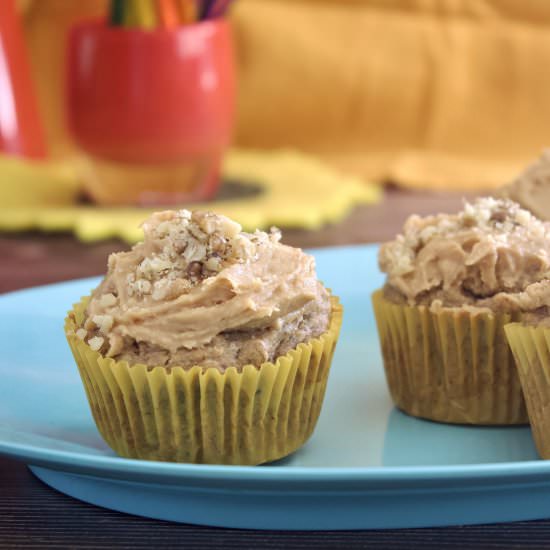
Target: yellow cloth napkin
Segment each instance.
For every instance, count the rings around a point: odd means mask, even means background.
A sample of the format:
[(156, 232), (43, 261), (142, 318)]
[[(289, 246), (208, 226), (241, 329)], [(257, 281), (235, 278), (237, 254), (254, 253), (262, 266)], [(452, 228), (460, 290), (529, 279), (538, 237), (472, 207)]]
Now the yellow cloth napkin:
[(256, 0), (238, 0), (233, 13), (239, 57), (239, 117), (237, 141), (240, 146), (269, 147), (290, 146), (320, 155), (335, 165), (369, 179), (394, 181), (410, 187), (469, 190), (496, 187), (512, 178), (530, 158), (537, 156), (550, 140), (550, 2), (538, 0)]
[[(248, 230), (275, 226), (315, 229), (325, 224), (340, 220), (354, 204), (375, 202), (381, 196), (378, 186), (365, 184), (356, 178), (344, 175), (312, 157), (291, 151), (281, 151), (272, 153), (234, 150), (227, 155), (223, 170), (224, 178), (261, 188), (260, 192), (237, 198), (190, 205), (194, 208), (205, 208), (222, 213), (238, 221)], [(139, 224), (154, 210), (139, 208), (105, 208), (89, 205), (78, 205), (74, 202), (80, 186), (75, 171), (48, 162), (42, 165), (0, 155), (0, 230), (13, 231), (36, 229), (47, 231), (73, 231), (82, 241), (94, 241), (118, 236), (129, 242), (136, 242), (143, 236)]]

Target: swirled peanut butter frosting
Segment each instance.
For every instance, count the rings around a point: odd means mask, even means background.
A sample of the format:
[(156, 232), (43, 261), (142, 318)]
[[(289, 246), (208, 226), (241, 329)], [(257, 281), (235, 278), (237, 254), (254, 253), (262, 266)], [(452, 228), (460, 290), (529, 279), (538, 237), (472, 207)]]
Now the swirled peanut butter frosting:
[(383, 245), (379, 253), (380, 269), (388, 275), (384, 291), (386, 297), (394, 302), (436, 307), (464, 307), (487, 308), (493, 311), (519, 311), (546, 316), (550, 305), (550, 224), (542, 221), (510, 200), (487, 197), (465, 205), (462, 211), (454, 215), (441, 214), (427, 217), (412, 216), (406, 222), (402, 233), (393, 241)]
[(303, 342), (319, 336), (328, 329), (330, 313), (329, 294), (316, 277), (314, 258), (299, 249), (282, 245), (279, 231), (244, 233), (238, 224), (223, 216), (211, 213), (182, 210), (156, 213), (143, 224), (144, 240), (129, 251), (112, 254), (109, 258), (107, 275), (92, 295), (86, 310), (85, 322), (77, 334), (93, 348), (108, 356), (134, 364), (218, 367), (223, 370), (231, 366), (256, 365), (273, 360)]

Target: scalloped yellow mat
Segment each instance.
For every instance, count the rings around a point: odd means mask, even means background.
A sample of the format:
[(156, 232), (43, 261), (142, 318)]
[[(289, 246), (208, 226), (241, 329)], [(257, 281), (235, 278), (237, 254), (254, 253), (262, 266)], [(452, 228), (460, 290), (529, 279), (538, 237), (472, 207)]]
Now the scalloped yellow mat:
[[(274, 226), (314, 229), (341, 220), (354, 204), (377, 202), (381, 195), (380, 188), (354, 177), (343, 175), (313, 157), (292, 151), (262, 152), (233, 150), (227, 156), (223, 171), (224, 179), (251, 183), (260, 192), (247, 194), (243, 197), (191, 204), (192, 208), (205, 208), (222, 213), (240, 222), (245, 230)], [(142, 235), (139, 225), (153, 209), (137, 208), (110, 208), (74, 204), (80, 188), (75, 176), (70, 177), (62, 166), (48, 165), (47, 167), (7, 157), (0, 157), (0, 231), (19, 231), (36, 229), (48, 232), (71, 231), (81, 240), (88, 242), (117, 237), (132, 243), (138, 241)]]

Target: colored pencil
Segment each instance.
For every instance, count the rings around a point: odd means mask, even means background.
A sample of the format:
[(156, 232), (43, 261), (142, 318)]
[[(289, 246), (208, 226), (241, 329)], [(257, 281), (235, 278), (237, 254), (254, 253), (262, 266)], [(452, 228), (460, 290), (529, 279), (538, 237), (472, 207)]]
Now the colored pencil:
[(124, 21), (124, 0), (112, 0), (110, 9), (109, 20), (110, 24), (116, 26), (122, 25)]
[(164, 28), (174, 28), (178, 26), (180, 22), (180, 15), (177, 4), (174, 0), (157, 0), (156, 5), (157, 10), (158, 20)]
[(137, 21), (137, 25), (141, 28), (148, 29), (152, 29), (157, 26), (156, 13), (154, 3), (153, 5), (154, 0), (132, 0), (133, 5), (135, 12), (135, 17)]
[(130, 0), (123, 0), (123, 26), (128, 27), (137, 27), (139, 24), (135, 10), (135, 4)]
[(227, 11), (232, 0), (216, 0), (213, 6), (210, 11), (209, 16), (210, 18), (214, 18), (224, 16)]
[(215, 3), (215, 0), (202, 0), (202, 5), (199, 16), (199, 19), (202, 20), (208, 19), (210, 15), (210, 13)]
[(197, 19), (197, 5), (196, 0), (176, 0), (178, 8), (180, 19), (181, 24), (187, 24), (195, 22)]
[(223, 16), (231, 3), (231, 0), (110, 0), (109, 23), (114, 26), (137, 27), (145, 29), (153, 29), (159, 27), (170, 29), (183, 24), (189, 24), (202, 20)]

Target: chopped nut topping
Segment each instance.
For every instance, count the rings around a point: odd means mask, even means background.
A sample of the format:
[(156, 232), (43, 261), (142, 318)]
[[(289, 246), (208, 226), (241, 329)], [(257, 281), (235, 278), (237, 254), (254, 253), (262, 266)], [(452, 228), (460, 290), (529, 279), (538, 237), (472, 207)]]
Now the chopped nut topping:
[(100, 299), (100, 305), (104, 307), (109, 307), (114, 306), (117, 302), (117, 298), (112, 293), (109, 293), (102, 295)]
[[(388, 275), (384, 289), (385, 295), (394, 301), (404, 300), (411, 305), (436, 305), (447, 307), (461, 307), (465, 305), (488, 308), (494, 311), (510, 311), (514, 308), (524, 311), (540, 308), (548, 302), (547, 289), (550, 278), (550, 223), (542, 221), (510, 200), (487, 197), (465, 204), (461, 212), (451, 215), (442, 214), (421, 218), (413, 215), (406, 222), (403, 233), (393, 241), (382, 245), (379, 252), (379, 267)], [(547, 290), (539, 291), (537, 285), (541, 285)]]
[(207, 278), (215, 275), (231, 264), (255, 261), (258, 257), (259, 247), (278, 242), (281, 237), (280, 232), (273, 227), (269, 233), (258, 231), (252, 234), (242, 232), (239, 224), (223, 216), (208, 212), (180, 210), (176, 212), (163, 212), (155, 214), (143, 225), (145, 236), (144, 249), (144, 257), (134, 272), (127, 275), (128, 295), (149, 296), (156, 302), (177, 295), (176, 288), (179, 293), (188, 291), (195, 285)]
[(81, 340), (83, 340), (85, 339), (87, 335), (87, 331), (83, 328), (79, 328), (75, 333), (77, 337)]
[(104, 342), (104, 338), (96, 336), (94, 337), (93, 337), (88, 340), (88, 344), (92, 350), (97, 351), (103, 346)]
[(124, 340), (120, 335), (116, 334), (111, 334), (109, 337), (109, 348), (107, 352), (107, 357), (111, 357), (115, 356), (120, 353), (123, 348), (124, 344)]
[(152, 286), (148, 279), (138, 279), (134, 284), (134, 289), (140, 294), (147, 294), (151, 292)]
[(219, 271), (221, 266), (221, 260), (219, 257), (215, 256), (210, 256), (212, 257), (208, 258), (204, 264), (207, 270), (214, 272)]
[(505, 244), (509, 239), (511, 234), (528, 231), (532, 238), (543, 238), (547, 234), (550, 239), (549, 227), (513, 201), (488, 197), (483, 197), (472, 203), (465, 202), (463, 210), (456, 215), (439, 215), (422, 218), (416, 215), (410, 216), (404, 226), (403, 234), (397, 236), (391, 247), (386, 245), (385, 250), (388, 260), (388, 265), (392, 265), (392, 273), (398, 276), (412, 271), (416, 252), (420, 249), (429, 241), (435, 238), (448, 236), (464, 229), (470, 229), (484, 235), (485, 239), (494, 239), (495, 243)]
[(94, 315), (92, 318), (93, 323), (97, 326), (102, 333), (107, 334), (112, 327), (114, 321), (112, 315)]
[(187, 270), (187, 274), (188, 274), (190, 278), (198, 278), (201, 276), (202, 272), (203, 264), (202, 264), (198, 261), (193, 261), (188, 265)]

